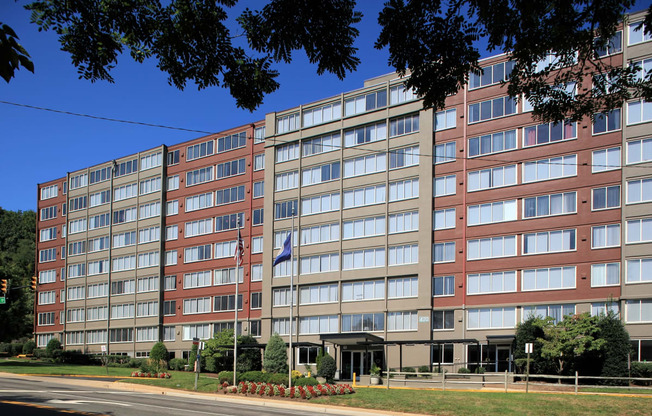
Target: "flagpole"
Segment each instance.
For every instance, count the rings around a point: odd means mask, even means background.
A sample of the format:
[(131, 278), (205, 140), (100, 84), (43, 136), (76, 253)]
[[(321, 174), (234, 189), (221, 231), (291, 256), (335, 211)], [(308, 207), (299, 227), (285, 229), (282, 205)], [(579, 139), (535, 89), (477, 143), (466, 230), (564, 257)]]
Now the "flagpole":
[(240, 230), (240, 219), (238, 216), (237, 220), (238, 236), (236, 243), (236, 259), (235, 282), (235, 296), (234, 333), (234, 350), (233, 373), (233, 385), (236, 386), (237, 380), (237, 336), (238, 314), (239, 276), (239, 267), (242, 260), (242, 252), (241, 248), (242, 240)]
[(289, 371), (288, 369), (289, 381), (288, 386), (292, 389), (292, 377), (293, 355), (293, 313), (294, 293), (293, 289), (294, 285), (293, 283), (294, 273), (293, 261), (294, 235), (294, 219), (295, 213), (293, 208), (292, 210), (292, 219), (290, 235), (290, 267), (291, 271), (290, 282), (290, 310), (289, 333)]

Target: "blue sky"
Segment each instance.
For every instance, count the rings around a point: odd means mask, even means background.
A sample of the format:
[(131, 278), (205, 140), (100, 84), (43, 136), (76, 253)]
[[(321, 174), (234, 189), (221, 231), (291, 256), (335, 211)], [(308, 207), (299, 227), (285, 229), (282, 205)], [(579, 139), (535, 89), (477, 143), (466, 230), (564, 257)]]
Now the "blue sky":
[[(357, 44), (362, 62), (358, 70), (341, 81), (332, 75), (317, 76), (315, 65), (309, 64), (303, 52), (297, 52), (291, 65), (278, 65), (280, 89), (266, 97), (263, 105), (253, 113), (237, 108), (227, 89), (215, 87), (199, 91), (192, 84), (182, 92), (167, 84), (166, 75), (157, 69), (154, 62), (134, 63), (128, 55), (120, 57), (113, 73), (115, 83), (80, 80), (68, 54), (59, 50), (57, 36), (52, 32), (38, 32), (36, 25), (29, 23), (30, 13), (21, 7), (28, 1), (0, 1), (0, 19), (16, 31), (22, 44), (30, 54), (35, 65), (35, 74), (21, 69), (8, 85), (0, 79), (0, 100), (4, 101), (104, 117), (180, 127), (210, 132), (216, 132), (263, 119), (266, 113), (278, 111), (362, 87), (364, 80), (392, 71), (387, 64), (388, 52), (374, 49), (373, 45), (380, 31), (377, 20), (383, 1), (360, 0), (358, 8), (364, 15)], [(4, 156), (0, 169), (0, 207), (10, 210), (36, 210), (37, 184), (61, 177), (72, 171), (163, 144), (169, 145), (199, 137), (203, 134), (96, 120), (7, 105), (0, 102), (0, 145)], [(253, 9), (258, 1), (246, 1)]]

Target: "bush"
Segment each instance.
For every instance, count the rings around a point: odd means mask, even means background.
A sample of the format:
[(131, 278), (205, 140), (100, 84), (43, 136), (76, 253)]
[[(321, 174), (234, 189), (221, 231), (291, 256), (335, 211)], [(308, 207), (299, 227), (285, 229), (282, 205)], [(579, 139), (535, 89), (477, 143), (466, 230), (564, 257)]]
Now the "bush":
[(421, 365), (420, 367), (419, 365), (418, 372), (421, 373), (427, 373), (431, 372), (430, 369), (431, 368), (427, 365)]
[(11, 354), (12, 356), (16, 356), (23, 353), (23, 343), (16, 342), (12, 342), (11, 345)]
[(150, 358), (151, 364), (155, 369), (157, 374), (162, 370), (167, 369), (167, 363), (169, 356), (168, 350), (163, 342), (155, 343), (150, 352)]
[(4, 353), (11, 354), (11, 345), (10, 343), (2, 342), (0, 344), (0, 353)]
[(319, 367), (318, 372), (318, 376), (322, 377), (326, 379), (328, 383), (332, 383), (336, 372), (336, 366), (335, 361), (331, 355), (327, 354), (321, 358)]
[(265, 348), (264, 359), (264, 367), (266, 372), (271, 373), (288, 373), (288, 360), (286, 346), (284, 341), (278, 334), (274, 334), (270, 338)]
[(174, 358), (170, 360), (168, 364), (170, 369), (173, 370), (178, 371), (182, 371), (185, 369), (185, 365), (187, 364), (186, 360), (179, 358)]
[(486, 370), (485, 369), (484, 367), (480, 366), (476, 368), (475, 373), (478, 374), (484, 374)]
[(469, 368), (464, 367), (461, 367), (458, 369), (458, 373), (463, 374), (467, 374), (472, 372), (468, 369)]
[(70, 364), (85, 365), (96, 364), (95, 360), (89, 355), (84, 354), (79, 350), (67, 350), (63, 351), (59, 350), (59, 353), (54, 353), (59, 356), (54, 358), (58, 362), (66, 364)]
[(319, 385), (319, 382), (313, 377), (302, 377), (304, 378), (299, 378), (293, 381), (293, 385), (297, 387), (300, 386), (315, 386)]
[(287, 386), (288, 384), (288, 374), (276, 373), (272, 374), (268, 374), (268, 382), (272, 384), (277, 384)]
[(34, 357), (38, 359), (40, 359), (47, 358), (47, 354), (45, 349), (41, 348), (36, 348), (33, 352)]
[(146, 361), (145, 359), (141, 359), (131, 358), (128, 363), (129, 368), (138, 368)]
[(241, 374), (239, 378), (240, 381), (247, 381), (257, 383), (267, 383), (269, 379), (270, 373), (264, 373), (260, 371), (248, 371)]
[(36, 349), (36, 345), (35, 341), (31, 340), (27, 340), (23, 345), (22, 353), (25, 354), (33, 354), (35, 347)]
[[(402, 371), (406, 373), (416, 373), (416, 371), (414, 367), (404, 367)], [(406, 374), (406, 378), (414, 378), (417, 376), (415, 375)]]
[[(226, 382), (230, 385), (233, 383), (233, 371), (222, 371), (218, 373), (218, 378), (219, 384)], [(241, 380), (241, 376), (237, 376), (236, 378), (236, 382), (238, 382)]]
[[(635, 378), (652, 378), (652, 363), (644, 362), (631, 362), (631, 376)], [(648, 381), (633, 381), (634, 384), (647, 386), (652, 385), (652, 383)]]
[(57, 338), (51, 338), (46, 347), (46, 353), (47, 357), (52, 358), (58, 358), (54, 356), (59, 354), (57, 353), (61, 350), (61, 343), (59, 339)]

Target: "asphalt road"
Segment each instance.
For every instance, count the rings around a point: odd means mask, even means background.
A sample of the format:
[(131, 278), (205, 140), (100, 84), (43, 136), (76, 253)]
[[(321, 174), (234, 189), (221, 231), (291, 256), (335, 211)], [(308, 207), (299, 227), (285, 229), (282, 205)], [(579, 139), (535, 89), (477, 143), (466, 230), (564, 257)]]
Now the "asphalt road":
[(123, 391), (92, 386), (85, 388), (83, 380), (77, 385), (58, 383), (56, 378), (38, 378), (34, 377), (24, 378), (5, 378), (0, 373), (0, 415), (15, 416), (29, 415), (44, 416), (67, 414), (126, 416), (200, 416), (204, 415), (225, 416), (260, 416), (303, 415), (313, 413), (324, 413), (344, 415), (360, 414), (360, 412), (319, 408), (312, 410), (306, 407), (289, 404), (286, 408), (282, 408), (284, 402), (276, 402), (273, 407), (261, 405), (251, 401), (220, 400), (220, 396), (210, 395), (205, 396), (180, 393), (170, 394)]

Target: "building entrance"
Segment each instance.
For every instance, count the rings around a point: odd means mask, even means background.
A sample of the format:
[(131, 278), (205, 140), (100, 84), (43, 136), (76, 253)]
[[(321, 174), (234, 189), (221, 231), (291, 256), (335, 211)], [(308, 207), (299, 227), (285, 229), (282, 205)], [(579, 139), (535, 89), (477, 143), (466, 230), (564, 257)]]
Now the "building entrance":
[(353, 380), (353, 373), (356, 373), (356, 381), (359, 381), (359, 376), (370, 374), (371, 365), (375, 364), (382, 369), (384, 366), (384, 353), (381, 349), (377, 351), (342, 351), (341, 356), (341, 378), (344, 380)]

